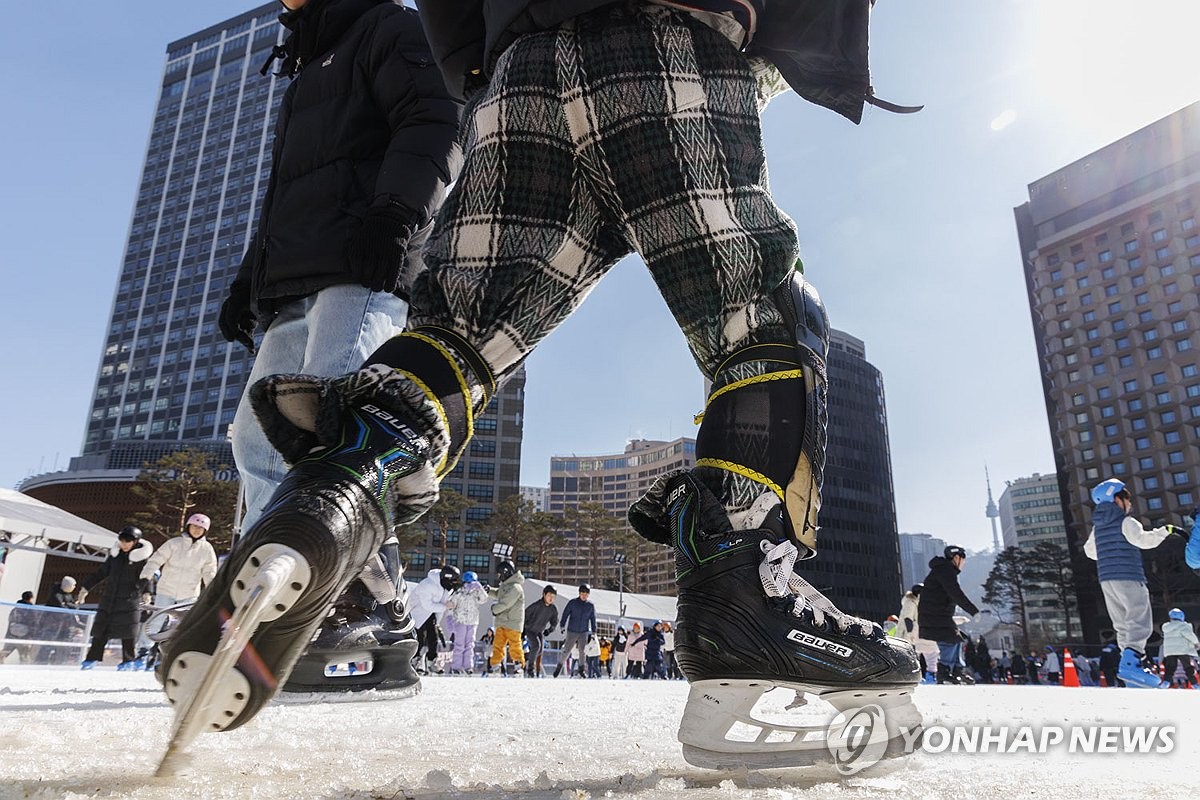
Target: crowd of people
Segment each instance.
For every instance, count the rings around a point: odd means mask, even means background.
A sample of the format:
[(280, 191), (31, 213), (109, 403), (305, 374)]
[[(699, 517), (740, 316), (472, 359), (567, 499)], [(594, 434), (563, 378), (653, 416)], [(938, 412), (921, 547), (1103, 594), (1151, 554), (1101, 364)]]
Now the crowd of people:
[[(580, 584), (577, 596), (567, 602), (561, 613), (555, 603), (558, 593), (554, 585), (545, 585), (538, 600), (525, 605), (524, 575), (506, 558), (497, 567), (497, 586), (485, 586), (474, 571), (460, 572), (449, 564), (432, 570), (408, 595), (409, 608), (420, 639), (414, 665), (420, 674), (524, 676), (530, 678), (555, 677), (626, 679), (683, 679), (674, 655), (674, 634), (670, 621), (656, 620), (644, 628), (640, 622), (634, 620), (628, 629), (620, 623), (611, 634), (601, 632), (588, 583)], [(494, 624), (476, 638), (481, 607), (490, 602)], [(543, 660), (548, 649), (556, 655), (553, 671)]]

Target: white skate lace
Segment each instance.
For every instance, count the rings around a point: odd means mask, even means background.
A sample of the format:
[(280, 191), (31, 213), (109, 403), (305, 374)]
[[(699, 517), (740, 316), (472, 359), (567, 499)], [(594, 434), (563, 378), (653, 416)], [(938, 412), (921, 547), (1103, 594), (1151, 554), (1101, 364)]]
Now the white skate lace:
[(792, 542), (786, 540), (774, 546), (766, 540), (761, 543), (764, 559), (759, 568), (760, 577), (764, 590), (769, 597), (777, 598), (792, 597), (794, 601), (791, 613), (798, 618), (808, 608), (816, 625), (824, 627), (829, 620), (842, 633), (854, 633), (868, 638), (876, 635), (877, 625), (867, 620), (847, 614), (839, 609), (817, 589), (792, 570), (798, 557), (798, 550)]

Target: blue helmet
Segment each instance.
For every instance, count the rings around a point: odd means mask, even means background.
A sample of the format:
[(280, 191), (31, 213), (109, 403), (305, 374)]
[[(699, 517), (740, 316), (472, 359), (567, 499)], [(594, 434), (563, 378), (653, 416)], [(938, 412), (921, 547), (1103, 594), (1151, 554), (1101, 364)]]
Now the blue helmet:
[(463, 583), (477, 582), (478, 578), (477, 574), (473, 571), (466, 571), (462, 576)]
[(1113, 502), (1113, 498), (1120, 492), (1125, 490), (1125, 484), (1121, 481), (1115, 478), (1111, 478), (1104, 481), (1093, 488), (1091, 492), (1091, 498), (1093, 503), (1097, 505), (1106, 502)]
[(1183, 611), (1179, 608), (1172, 608), (1168, 613), (1169, 618), (1172, 620), (1185, 621), (1185, 615)]

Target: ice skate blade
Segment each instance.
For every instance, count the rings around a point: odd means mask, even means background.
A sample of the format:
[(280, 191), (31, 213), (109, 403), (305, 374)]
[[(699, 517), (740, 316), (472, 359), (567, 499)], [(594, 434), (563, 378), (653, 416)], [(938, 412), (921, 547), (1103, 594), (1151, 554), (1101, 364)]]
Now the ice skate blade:
[(236, 577), (230, 595), (238, 607), (223, 626), (221, 637), (213, 653), (185, 652), (175, 657), (166, 676), (164, 689), (170, 702), (177, 707), (170, 740), (155, 775), (159, 777), (173, 774), (184, 765), (182, 755), (201, 732), (222, 730), (238, 717), (250, 697), (250, 682), (235, 666), (249, 641), (261, 624), (276, 619), (291, 607), (309, 584), (311, 572), (305, 559), (294, 549), (278, 544), (266, 544), (251, 554)]
[[(876, 708), (881, 728), (871, 733), (871, 742), (877, 742), (878, 758), (889, 758), (907, 754), (906, 742), (920, 742), (921, 716), (912, 702), (912, 687), (869, 687), (842, 689), (780, 681), (733, 679), (692, 682), (678, 734), (685, 760), (693, 766), (710, 769), (772, 769), (809, 766), (820, 763), (838, 763), (837, 748), (831, 745), (832, 723), (839, 712), (850, 716), (860, 709)], [(752, 713), (761, 696), (774, 689), (786, 689), (796, 692), (796, 701), (788, 707), (805, 705), (804, 695), (814, 695), (833, 706), (835, 712), (815, 719), (812, 725), (794, 725), (774, 723)]]
[(422, 687), (420, 681), (409, 686), (391, 689), (368, 688), (356, 689), (349, 687), (324, 691), (279, 692), (273, 699), (273, 703), (286, 706), (334, 703), (363, 703), (402, 700), (414, 697), (421, 693)]

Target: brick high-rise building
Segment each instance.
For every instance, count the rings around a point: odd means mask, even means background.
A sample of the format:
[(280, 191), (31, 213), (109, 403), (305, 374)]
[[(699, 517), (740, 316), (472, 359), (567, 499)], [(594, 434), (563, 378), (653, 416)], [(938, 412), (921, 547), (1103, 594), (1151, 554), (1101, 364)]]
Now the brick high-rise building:
[[(1200, 478), (1200, 336), (1200, 306), (1196, 292), (1200, 270), (1200, 104), (1196, 102), (1028, 185), (1029, 201), (1014, 209), (1068, 541), (1072, 550), (1084, 632), (1090, 641), (1099, 641), (1105, 614), (1092, 563), (1080, 551), (1090, 529), (1090, 487), (1109, 477), (1121, 478), (1132, 490), (1137, 515), (1145, 522), (1177, 520), (1200, 500), (1195, 487)], [(1151, 597), (1200, 600), (1200, 582), (1180, 567), (1179, 553), (1147, 554)]]

